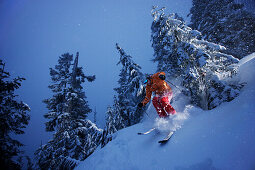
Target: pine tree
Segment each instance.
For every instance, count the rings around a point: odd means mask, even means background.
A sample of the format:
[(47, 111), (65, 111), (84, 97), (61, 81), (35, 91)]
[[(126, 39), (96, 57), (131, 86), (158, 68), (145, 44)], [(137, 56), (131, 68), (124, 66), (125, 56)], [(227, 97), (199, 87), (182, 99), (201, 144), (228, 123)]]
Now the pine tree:
[(117, 44), (116, 45), (117, 50), (120, 54), (120, 61), (117, 63), (122, 65), (122, 67), (120, 73), (120, 79), (118, 80), (119, 86), (120, 87), (113, 89), (117, 92), (118, 96), (118, 102), (120, 109), (120, 114), (119, 112), (120, 117), (122, 117), (124, 121), (125, 127), (130, 126), (137, 123), (141, 120), (143, 114), (143, 110), (139, 109), (137, 109), (137, 104), (144, 98), (145, 94), (145, 89), (143, 85), (144, 75), (140, 72), (141, 67), (133, 61), (131, 56), (126, 54), (124, 50)]
[(96, 106), (95, 108), (94, 113), (93, 117), (94, 115), (93, 120), (93, 121), (96, 125), (97, 121), (97, 115)]
[(114, 96), (113, 106), (112, 107), (108, 107), (107, 114), (106, 125), (108, 134), (112, 134), (121, 129), (126, 127), (125, 121), (121, 114), (121, 107), (118, 100), (116, 96)]
[[(106, 114), (106, 126), (102, 136), (102, 140), (101, 147), (102, 148), (110, 141), (112, 140), (112, 134), (113, 134), (118, 130), (115, 123), (115, 116), (117, 112), (112, 109), (112, 107), (108, 106)], [(123, 124), (123, 126), (122, 129), (124, 126)]]
[(116, 132), (117, 130), (115, 122), (115, 116), (116, 112), (111, 108), (113, 107), (108, 106), (106, 114), (106, 126), (107, 134), (112, 134)]
[[(102, 134), (102, 130), (97, 128), (95, 124), (86, 119), (91, 110), (89, 107), (85, 94), (81, 85), (86, 79), (90, 82), (94, 81), (95, 76), (85, 76), (82, 70), (82, 67), (78, 67), (78, 58), (79, 54), (77, 54), (73, 64), (73, 56), (67, 53), (59, 57), (58, 63), (54, 68), (50, 68), (50, 72), (52, 83), (49, 87), (54, 94), (51, 98), (44, 100), (44, 102), (50, 112), (44, 115), (49, 120), (46, 124), (46, 130), (55, 132), (52, 140), (51, 140), (36, 151), (37, 166), (38, 166), (42, 169), (55, 169), (72, 168), (77, 164), (73, 161), (70, 162), (70, 160), (83, 160), (91, 154), (100, 143), (100, 139)], [(64, 167), (68, 165), (71, 167)]]
[(184, 21), (179, 16), (175, 14), (166, 15), (163, 11), (163, 9), (157, 10), (155, 7), (152, 13), (154, 19), (152, 26), (152, 46), (154, 49), (155, 62), (158, 62), (158, 71), (164, 71), (172, 78), (181, 78), (182, 84), (188, 91), (188, 95), (191, 96), (191, 102), (196, 105), (204, 109), (211, 109), (216, 107), (223, 102), (232, 100), (238, 95), (241, 87), (238, 83), (229, 81), (230, 77), (234, 76), (237, 66), (236, 64), (239, 60), (230, 55), (224, 54), (221, 50), (225, 50), (225, 47), (200, 39), (201, 33), (186, 26)]
[(20, 161), (22, 158), (20, 154), (23, 152), (19, 148), (24, 145), (13, 138), (13, 134), (17, 135), (20, 134), (24, 134), (23, 128), (25, 128), (28, 124), (30, 117), (27, 112), (31, 110), (28, 105), (21, 101), (16, 100), (17, 95), (15, 94), (15, 90), (21, 86), (21, 82), (26, 79), (19, 77), (12, 80), (10, 78), (10, 74), (4, 70), (5, 64), (1, 59), (0, 61), (0, 121), (1, 127), (0, 125), (1, 130), (0, 151), (0, 165), (2, 169), (21, 169), (21, 164), (12, 159), (15, 157), (20, 157)]
[(102, 139), (102, 143), (101, 147), (104, 147), (108, 142), (112, 140), (112, 135), (119, 130), (126, 127), (125, 122), (122, 116), (120, 115), (121, 111), (120, 105), (116, 96), (114, 96), (114, 103), (112, 107), (110, 106), (108, 106), (106, 114), (106, 127), (104, 131)]
[(210, 1), (202, 0), (193, 0), (193, 6), (190, 11), (191, 17), (191, 22), (190, 26), (194, 29), (201, 31), (203, 38), (209, 41), (220, 44), (226, 47), (226, 53), (241, 58), (255, 51), (255, 15), (245, 10), (243, 5), (235, 3), (234, 0), (214, 0)]

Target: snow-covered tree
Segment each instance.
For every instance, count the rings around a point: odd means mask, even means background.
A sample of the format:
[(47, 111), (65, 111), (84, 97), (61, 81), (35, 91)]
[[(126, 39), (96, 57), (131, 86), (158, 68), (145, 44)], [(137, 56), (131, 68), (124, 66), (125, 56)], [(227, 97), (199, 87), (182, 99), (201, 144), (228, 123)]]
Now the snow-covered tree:
[(121, 129), (125, 127), (125, 122), (123, 118), (120, 114), (121, 113), (121, 109), (118, 101), (116, 96), (114, 96), (114, 103), (112, 107), (108, 107), (108, 109), (106, 115), (106, 129), (108, 134), (112, 134)]
[[(116, 125), (115, 123), (115, 119), (116, 111), (111, 108), (113, 107), (109, 106), (107, 107), (106, 118), (106, 125), (105, 129), (103, 133), (101, 147), (104, 147), (108, 142), (112, 140), (112, 134), (116, 132), (118, 130)], [(123, 126), (122, 129), (124, 126), (123, 124)], [(119, 120), (121, 120), (120, 118)]]
[(17, 157), (21, 157), (21, 152), (20, 147), (24, 145), (17, 140), (13, 139), (13, 134), (17, 135), (24, 134), (23, 128), (25, 128), (28, 124), (30, 117), (27, 112), (30, 111), (29, 106), (23, 102), (16, 99), (17, 95), (15, 94), (15, 90), (21, 86), (21, 82), (26, 79), (19, 77), (12, 80), (10, 78), (10, 74), (4, 70), (5, 64), (0, 58), (0, 124), (1, 132), (0, 130), (1, 135), (0, 146), (0, 165), (2, 169), (21, 169), (21, 164), (12, 158)]
[[(46, 145), (42, 146), (36, 152), (37, 165), (42, 169), (56, 169), (71, 168), (77, 164), (70, 164), (71, 160), (83, 160), (91, 154), (100, 143), (100, 139), (102, 134), (102, 130), (97, 128), (95, 124), (86, 119), (87, 115), (91, 110), (86, 99), (85, 93), (81, 84), (85, 82), (85, 78), (90, 82), (94, 80), (96, 76), (85, 76), (82, 70), (82, 67), (78, 67), (78, 52), (73, 63), (73, 55), (66, 53), (59, 57), (58, 63), (54, 68), (50, 68), (50, 73), (52, 81), (51, 85), (49, 87), (54, 94), (51, 98), (44, 100), (44, 102), (47, 106), (49, 112), (43, 116), (49, 120), (46, 124), (46, 130), (55, 132), (52, 140), (49, 141)], [(69, 164), (71, 167), (65, 167)]]
[(242, 4), (238, 4), (233, 0), (213, 0), (209, 1), (205, 0), (193, 0), (193, 6), (190, 11), (191, 17), (191, 21), (190, 28), (198, 30), (202, 33), (204, 39), (208, 40), (208, 41), (220, 44), (226, 47), (226, 53), (241, 58), (255, 51), (255, 15), (245, 10), (244, 9)]
[(244, 4), (244, 9), (249, 11), (255, 14), (255, 10), (254, 12), (255, 6), (255, 1), (253, 0), (235, 0), (236, 3)]
[(93, 121), (96, 125), (97, 121), (97, 113), (96, 106), (93, 113)]
[(117, 63), (122, 65), (122, 67), (119, 74), (120, 78), (118, 81), (119, 85), (119, 87), (114, 89), (118, 95), (117, 97), (119, 106), (120, 107), (120, 111), (119, 115), (124, 119), (124, 122), (125, 126), (130, 126), (139, 122), (140, 121), (143, 114), (143, 110), (141, 109), (137, 109), (137, 105), (144, 97), (145, 93), (145, 89), (143, 85), (144, 75), (140, 72), (141, 67), (133, 61), (131, 56), (126, 54), (124, 50), (117, 44), (116, 43), (116, 47), (120, 55), (120, 61)]
[(182, 78), (182, 84), (188, 91), (189, 96), (191, 96), (191, 102), (199, 106), (204, 109), (210, 109), (214, 108), (223, 102), (232, 100), (238, 95), (241, 87), (238, 83), (229, 81), (229, 78), (234, 75), (237, 66), (236, 64), (239, 60), (230, 55), (224, 54), (221, 50), (225, 50), (225, 47), (200, 39), (201, 33), (186, 26), (184, 21), (176, 14), (165, 15), (164, 9), (157, 10), (155, 7), (152, 12), (154, 19), (152, 26), (152, 46), (154, 49), (154, 61), (158, 63), (158, 70), (166, 72), (170, 78)]
[(106, 114), (106, 126), (103, 135), (102, 143), (101, 147), (104, 147), (108, 142), (112, 140), (112, 135), (119, 130), (126, 127), (125, 122), (123, 118), (120, 114), (121, 114), (121, 110), (120, 105), (116, 96), (114, 96), (114, 102), (113, 106), (108, 106)]
[(112, 108), (112, 107), (109, 106), (107, 109), (106, 116), (106, 121), (107, 133), (112, 134), (116, 132), (117, 130), (115, 123), (115, 112)]

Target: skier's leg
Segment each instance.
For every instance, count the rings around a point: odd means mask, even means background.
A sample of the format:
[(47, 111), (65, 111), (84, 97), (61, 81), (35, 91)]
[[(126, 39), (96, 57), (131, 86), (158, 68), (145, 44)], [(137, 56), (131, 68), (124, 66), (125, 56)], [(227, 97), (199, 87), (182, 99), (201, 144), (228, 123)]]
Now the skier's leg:
[(175, 109), (170, 105), (169, 97), (170, 98), (172, 97), (170, 96), (164, 96), (163, 98), (162, 96), (160, 103), (161, 101), (161, 105), (163, 108), (165, 112), (166, 110), (167, 114), (168, 115), (172, 114), (172, 115), (176, 113)]
[(160, 118), (161, 117), (166, 117), (166, 115), (165, 110), (164, 112), (162, 105), (161, 107), (160, 98), (161, 97), (155, 96), (152, 101), (153, 104)]

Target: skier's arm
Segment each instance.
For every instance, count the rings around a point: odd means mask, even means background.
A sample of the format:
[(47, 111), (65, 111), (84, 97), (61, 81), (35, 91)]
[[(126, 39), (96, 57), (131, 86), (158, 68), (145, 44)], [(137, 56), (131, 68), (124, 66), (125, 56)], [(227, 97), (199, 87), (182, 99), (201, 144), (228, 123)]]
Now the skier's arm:
[(143, 105), (144, 107), (148, 102), (149, 104), (149, 102), (151, 98), (152, 92), (151, 87), (152, 86), (147, 84), (146, 89), (146, 95), (145, 99), (141, 102)]

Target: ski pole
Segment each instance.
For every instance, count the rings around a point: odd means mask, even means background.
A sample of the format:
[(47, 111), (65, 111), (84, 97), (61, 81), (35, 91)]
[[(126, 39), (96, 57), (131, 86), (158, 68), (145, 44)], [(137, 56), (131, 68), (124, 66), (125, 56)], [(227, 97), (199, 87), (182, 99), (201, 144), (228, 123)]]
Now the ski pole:
[(175, 87), (180, 91), (182, 92), (182, 90), (172, 83), (170, 81), (166, 80), (166, 81)]
[[(152, 119), (148, 114), (146, 111), (147, 110), (142, 111), (145, 112), (147, 116), (151, 119)], [(138, 108), (141, 109), (143, 108)], [(140, 102), (139, 101), (139, 103), (140, 103)]]
[(152, 119), (148, 114), (146, 111), (144, 111), (149, 118)]

